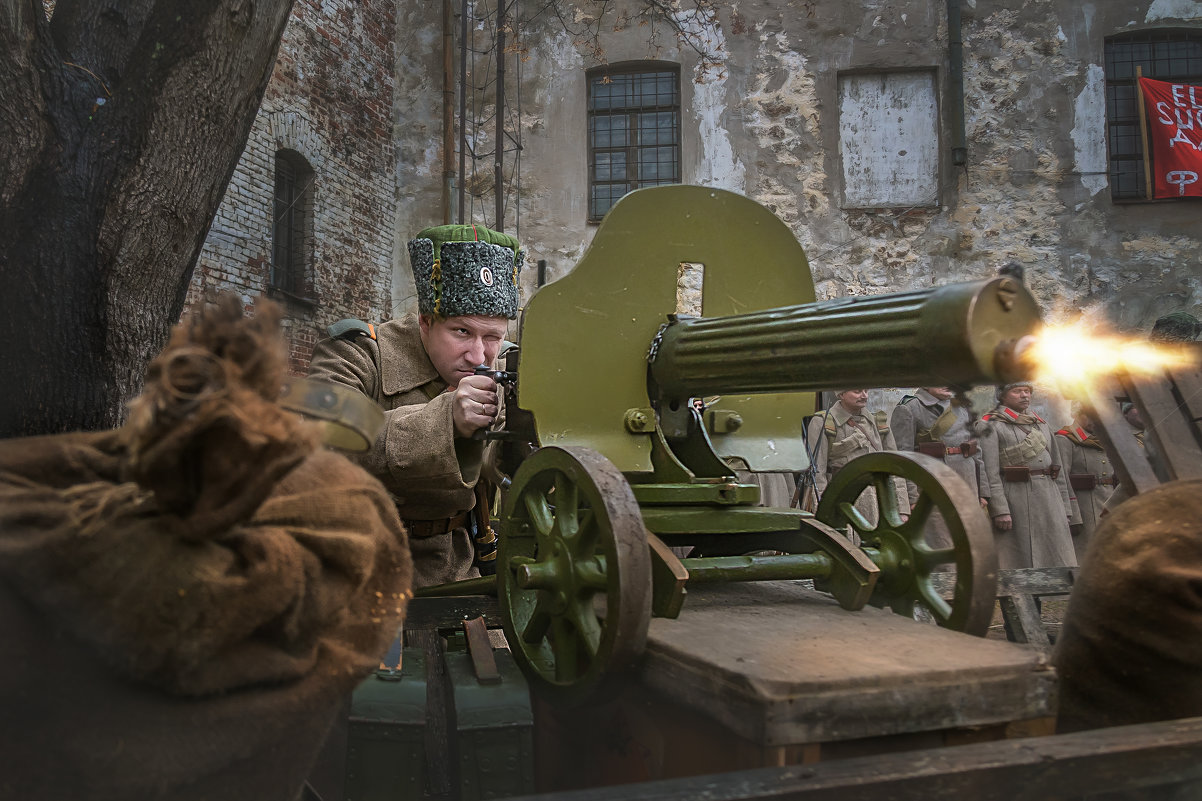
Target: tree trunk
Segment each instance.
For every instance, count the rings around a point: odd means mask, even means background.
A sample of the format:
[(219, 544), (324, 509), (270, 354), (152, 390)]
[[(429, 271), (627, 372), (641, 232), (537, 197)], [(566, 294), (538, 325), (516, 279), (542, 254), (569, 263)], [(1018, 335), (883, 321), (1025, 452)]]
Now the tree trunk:
[(41, 0), (0, 0), (0, 141), (6, 151), (0, 158), (0, 359), (6, 384), (0, 391), (0, 437), (117, 426), (123, 417), (125, 403), (140, 389), (145, 365), (161, 349), (181, 311), (192, 271), (221, 198), (240, 157), (270, 75), (293, 0), (59, 0), (48, 22)]

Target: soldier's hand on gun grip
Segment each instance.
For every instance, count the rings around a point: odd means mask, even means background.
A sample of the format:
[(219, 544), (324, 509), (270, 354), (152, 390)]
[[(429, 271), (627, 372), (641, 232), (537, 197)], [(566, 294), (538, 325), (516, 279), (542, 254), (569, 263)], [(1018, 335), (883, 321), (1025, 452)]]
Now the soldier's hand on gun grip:
[(454, 391), (452, 414), (456, 432), (460, 437), (469, 438), (478, 430), (490, 426), (495, 419), (499, 409), (496, 382), (490, 377), (473, 375), (462, 378)]
[(1004, 531), (1012, 530), (1013, 525), (1012, 516), (1007, 514), (1008, 515), (999, 515), (994, 518), (994, 524), (997, 529)]

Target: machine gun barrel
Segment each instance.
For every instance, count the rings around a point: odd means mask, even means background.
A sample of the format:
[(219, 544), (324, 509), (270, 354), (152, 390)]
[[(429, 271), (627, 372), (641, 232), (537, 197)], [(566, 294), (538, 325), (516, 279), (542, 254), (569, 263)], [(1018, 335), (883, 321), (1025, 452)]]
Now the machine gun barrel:
[(1040, 322), (1038, 306), (1022, 284), (1009, 276), (887, 295), (853, 297), (716, 318), (675, 317), (658, 333), (648, 356), (654, 388), (662, 401), (676, 401), (708, 395), (814, 391), (823, 389), (928, 386), (966, 386), (985, 383), (1005, 383), (1026, 377), (1015, 353), (1021, 339), (1034, 333)]

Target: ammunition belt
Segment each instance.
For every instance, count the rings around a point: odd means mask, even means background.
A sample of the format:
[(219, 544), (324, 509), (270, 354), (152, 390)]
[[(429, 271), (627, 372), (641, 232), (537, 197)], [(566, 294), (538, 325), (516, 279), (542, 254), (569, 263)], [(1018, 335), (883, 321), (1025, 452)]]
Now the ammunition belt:
[(959, 446), (945, 446), (940, 442), (925, 442), (917, 443), (915, 447), (917, 452), (943, 460), (952, 455), (960, 455), (966, 458), (970, 457), (977, 452), (978, 448), (976, 440), (967, 440)]
[(470, 511), (466, 511), (447, 518), (432, 520), (420, 520), (402, 519), (409, 536), (421, 538), (436, 536), (444, 534), (467, 525), (470, 517)]

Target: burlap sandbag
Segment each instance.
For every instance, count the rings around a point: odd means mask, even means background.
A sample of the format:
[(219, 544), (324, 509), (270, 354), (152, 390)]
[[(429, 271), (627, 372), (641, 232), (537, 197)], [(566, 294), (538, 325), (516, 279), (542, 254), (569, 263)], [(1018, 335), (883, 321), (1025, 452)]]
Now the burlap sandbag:
[(1070, 731), (1202, 715), (1202, 480), (1172, 482), (1120, 505), (1096, 530), (1073, 591), (1054, 659), (1060, 678), (1059, 731)]
[(8, 718), (0, 744), (0, 786), (21, 798), (294, 798), (340, 700), (377, 662), (400, 625), (411, 579), (411, 564), (396, 508), (376, 480), (341, 456), (320, 449), (314, 428), (275, 404), (285, 363), (273, 309), (244, 320), (239, 303), (233, 297), (177, 331), (149, 370), (145, 393), (132, 405), (129, 424), (117, 431), (0, 441), (0, 625), (16, 637), (0, 663), (0, 704)]

